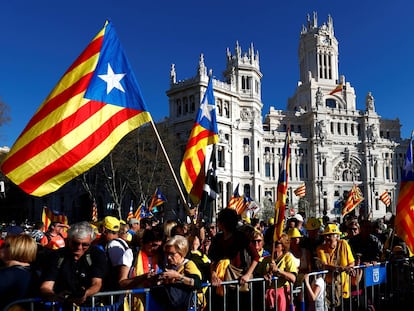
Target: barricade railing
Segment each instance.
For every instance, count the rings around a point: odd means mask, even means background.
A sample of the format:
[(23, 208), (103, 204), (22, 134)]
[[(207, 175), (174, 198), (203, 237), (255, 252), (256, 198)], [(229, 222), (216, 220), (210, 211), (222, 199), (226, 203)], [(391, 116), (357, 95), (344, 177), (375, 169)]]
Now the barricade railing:
[[(414, 258), (405, 258), (388, 262), (382, 262), (375, 265), (362, 265), (353, 267), (354, 271), (362, 273), (362, 279), (350, 288), (350, 299), (343, 299), (341, 294), (341, 303), (339, 307), (328, 309), (335, 311), (339, 310), (346, 311), (358, 310), (361, 306), (367, 311), (370, 304), (381, 304), (385, 302), (411, 298), (414, 291), (413, 262)], [(230, 310), (266, 310), (265, 293), (269, 286), (264, 278), (253, 278), (248, 281), (251, 289), (247, 292), (240, 292), (240, 286), (238, 281), (222, 281), (223, 296), (217, 300), (216, 288), (209, 283), (204, 283), (203, 285), (206, 302), (204, 311), (215, 311), (214, 307), (221, 302), (220, 309), (225, 311)], [(150, 311), (151, 288), (139, 288), (139, 289), (104, 292), (99, 292), (90, 298), (90, 307), (74, 307), (73, 311), (80, 310), (114, 310), (122, 304), (133, 305), (134, 295), (145, 296), (145, 310)], [(298, 285), (290, 284), (290, 310), (306, 311), (308, 306), (305, 283)], [(4, 310), (16, 305), (23, 305), (25, 310), (35, 311), (39, 310), (58, 311), (60, 307), (59, 303), (46, 302), (39, 298), (17, 300), (8, 305)], [(318, 275), (323, 274), (324, 280), (329, 272), (326, 270), (309, 272), (310, 280)], [(325, 295), (329, 290), (334, 295), (334, 285), (326, 283)], [(194, 295), (193, 310), (197, 311), (201, 308), (197, 303), (197, 295)], [(278, 278), (273, 276), (274, 289), (277, 290)], [(274, 311), (285, 311), (277, 309), (277, 303), (275, 303)], [(348, 281), (352, 282), (351, 276), (347, 273)], [(103, 301), (107, 304), (106, 308), (101, 306)]]

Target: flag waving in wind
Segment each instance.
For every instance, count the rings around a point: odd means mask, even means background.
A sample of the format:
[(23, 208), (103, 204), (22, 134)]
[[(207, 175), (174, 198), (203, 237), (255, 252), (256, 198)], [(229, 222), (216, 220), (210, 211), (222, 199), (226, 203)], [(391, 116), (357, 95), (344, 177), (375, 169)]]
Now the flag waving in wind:
[(281, 236), (283, 232), (284, 227), (284, 223), (286, 204), (288, 184), (288, 175), (290, 163), (290, 128), (288, 125), (285, 141), (283, 152), (283, 160), (280, 167), (278, 183), (277, 188), (277, 200), (275, 206), (275, 218), (273, 241), (277, 241)]
[(180, 168), (180, 174), (184, 185), (193, 203), (197, 204), (200, 202), (203, 191), (203, 187), (205, 182), (205, 178), (204, 165), (207, 145), (218, 143), (218, 130), (217, 126), (215, 100), (213, 90), (212, 77), (210, 77), (206, 91), (200, 105), (195, 122), (193, 126)]
[(360, 189), (355, 183), (348, 195), (348, 197), (344, 204), (342, 208), (342, 216), (344, 216), (349, 213), (357, 207), (364, 199), (364, 198)]
[(28, 194), (36, 196), (43, 196), (55, 191), (75, 177), (90, 169), (104, 158), (126, 134), (147, 122), (151, 121), (151, 117), (147, 109), (138, 84), (111, 23), (107, 21), (103, 28), (66, 72), (56, 86), (36, 112), (16, 141), (1, 166), (3, 173)]
[(294, 190), (294, 194), (298, 197), (301, 198), (305, 197), (306, 193), (306, 186), (304, 182), (303, 184), (299, 186), (299, 187)]
[(150, 212), (152, 212), (154, 208), (163, 204), (167, 201), (165, 197), (158, 188), (157, 188), (154, 194), (153, 195), (148, 209), (149, 209)]
[(338, 92), (342, 92), (343, 88), (343, 84), (341, 83), (339, 84), (335, 87), (336, 88), (332, 90), (329, 94), (330, 95), (332, 95)]
[(385, 191), (380, 195), (379, 199), (380, 197), (380, 199), (385, 205), (387, 208), (391, 203), (391, 199), (389, 193), (386, 191)]
[(54, 222), (59, 222), (59, 223), (67, 225), (68, 224), (68, 220), (67, 216), (61, 213), (48, 208), (49, 207), (44, 206), (43, 208), (42, 215), (42, 222), (43, 222), (45, 226), (45, 230), (47, 230), (51, 223)]
[(414, 179), (413, 154), (413, 149), (412, 142), (413, 136), (412, 134), (406, 154), (405, 162), (399, 191), (397, 204), (395, 221), (394, 225), (397, 235), (404, 240), (411, 253), (414, 252)]

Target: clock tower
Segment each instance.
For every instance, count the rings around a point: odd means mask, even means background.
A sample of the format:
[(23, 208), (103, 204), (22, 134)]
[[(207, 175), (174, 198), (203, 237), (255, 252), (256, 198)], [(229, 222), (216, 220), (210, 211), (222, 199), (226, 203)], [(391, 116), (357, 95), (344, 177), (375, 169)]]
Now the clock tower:
[(338, 42), (335, 37), (333, 23), (331, 16), (328, 16), (328, 21), (320, 26), (318, 26), (317, 15), (314, 11), (312, 20), (308, 14), (307, 25), (302, 27), (300, 38), (299, 52), (300, 70), (300, 80), (305, 84), (309, 79), (313, 78), (317, 81), (322, 82), (325, 80), (337, 81), (339, 77), (338, 72)]

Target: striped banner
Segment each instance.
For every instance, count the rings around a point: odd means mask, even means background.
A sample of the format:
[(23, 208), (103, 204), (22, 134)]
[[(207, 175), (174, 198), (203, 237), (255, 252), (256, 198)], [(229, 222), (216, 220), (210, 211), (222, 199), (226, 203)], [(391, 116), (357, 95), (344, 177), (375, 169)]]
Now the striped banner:
[(387, 208), (391, 203), (391, 199), (389, 194), (386, 190), (385, 192), (381, 194), (379, 198), (380, 198), (380, 199), (385, 205)]
[(301, 197), (305, 197), (306, 193), (306, 186), (307, 185), (303, 184), (294, 190), (294, 194), (298, 197), (303, 198)]

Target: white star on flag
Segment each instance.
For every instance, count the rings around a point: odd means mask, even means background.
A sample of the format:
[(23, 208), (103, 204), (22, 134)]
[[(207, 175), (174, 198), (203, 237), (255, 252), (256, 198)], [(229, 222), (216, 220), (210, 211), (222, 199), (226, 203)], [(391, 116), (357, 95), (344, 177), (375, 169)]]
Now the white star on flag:
[(215, 109), (215, 106), (213, 105), (209, 105), (208, 103), (204, 102), (201, 107), (202, 112), (200, 120), (204, 117), (208, 119), (211, 123), (212, 122), (211, 115), (211, 111)]
[(125, 91), (122, 86), (120, 82), (126, 74), (124, 73), (119, 74), (115, 74), (111, 67), (111, 66), (108, 62), (108, 67), (107, 74), (103, 75), (98, 75), (98, 77), (105, 81), (107, 84), (107, 94), (109, 94), (113, 88), (116, 88), (121, 91), (125, 93)]

